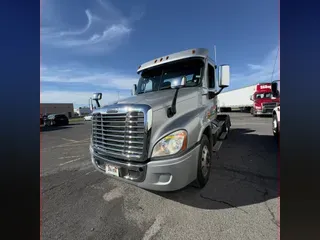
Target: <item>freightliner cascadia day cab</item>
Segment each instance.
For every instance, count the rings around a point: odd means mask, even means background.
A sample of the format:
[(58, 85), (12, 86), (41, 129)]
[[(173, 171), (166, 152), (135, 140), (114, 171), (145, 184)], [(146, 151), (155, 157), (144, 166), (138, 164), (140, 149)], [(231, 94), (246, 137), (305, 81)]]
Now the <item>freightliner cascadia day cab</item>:
[(231, 124), (229, 116), (217, 114), (217, 96), (224, 88), (229, 86), (230, 78), (230, 68), (227, 64), (220, 66), (218, 70), (214, 62), (209, 58), (207, 49), (199, 48), (184, 51), (157, 58), (143, 64), (138, 68), (137, 72), (140, 76), (138, 83), (133, 85), (132, 96), (108, 106), (100, 108), (99, 100), (103, 97), (101, 93), (94, 93), (93, 98), (99, 107), (93, 111), (90, 151), (92, 162), (96, 169), (108, 175), (146, 189), (157, 191), (172, 191), (180, 189), (192, 183), (200, 188), (205, 186), (209, 178), (213, 155), (214, 152), (219, 150), (223, 140), (227, 137)]
[(278, 97), (273, 97), (272, 88), (272, 84), (270, 83), (260, 83), (255, 86), (253, 95), (249, 98), (253, 101), (253, 106), (251, 110), (251, 114), (254, 116), (263, 115), (272, 115), (273, 109), (278, 105), (280, 101)]
[(272, 86), (273, 98), (278, 99), (278, 105), (273, 109), (272, 116), (273, 117), (272, 124), (273, 133), (275, 137), (279, 137), (280, 135), (280, 80), (276, 80), (272, 82)]

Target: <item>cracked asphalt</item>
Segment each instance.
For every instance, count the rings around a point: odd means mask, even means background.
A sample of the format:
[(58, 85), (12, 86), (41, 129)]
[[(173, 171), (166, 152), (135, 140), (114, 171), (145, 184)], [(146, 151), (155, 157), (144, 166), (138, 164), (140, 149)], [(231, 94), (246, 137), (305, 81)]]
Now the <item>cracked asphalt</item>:
[(108, 177), (95, 171), (89, 160), (89, 141), (90, 123), (79, 123), (64, 127), (48, 129), (43, 129), (41, 133), (41, 175), (42, 213), (41, 217), (42, 229), (42, 239), (99, 239), (103, 240), (108, 239), (184, 239), (218, 240), (245, 239), (274, 240), (279, 238), (280, 226), (280, 207), (277, 145), (272, 135), (270, 118), (255, 118), (246, 113), (231, 113), (232, 129), (227, 140), (223, 144), (218, 154), (214, 156), (209, 183), (201, 190), (189, 186), (179, 191), (171, 193), (158, 193), (147, 191)]

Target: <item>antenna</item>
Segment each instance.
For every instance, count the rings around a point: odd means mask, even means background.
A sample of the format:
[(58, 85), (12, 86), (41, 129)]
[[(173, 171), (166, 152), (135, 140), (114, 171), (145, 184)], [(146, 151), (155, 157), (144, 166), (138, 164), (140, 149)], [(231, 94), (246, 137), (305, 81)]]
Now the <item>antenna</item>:
[(216, 60), (216, 45), (214, 45), (214, 59), (215, 65), (217, 65)]

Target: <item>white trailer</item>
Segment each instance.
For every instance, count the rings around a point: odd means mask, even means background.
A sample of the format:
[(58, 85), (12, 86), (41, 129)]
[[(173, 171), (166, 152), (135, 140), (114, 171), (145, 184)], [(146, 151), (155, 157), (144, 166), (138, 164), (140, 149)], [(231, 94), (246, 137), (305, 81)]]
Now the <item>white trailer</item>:
[(255, 90), (256, 84), (249, 86), (221, 93), (221, 94), (218, 95), (218, 107), (221, 112), (227, 111), (231, 111), (234, 108), (238, 108), (242, 110), (245, 110), (250, 111), (253, 106), (253, 101), (249, 98), (254, 94)]

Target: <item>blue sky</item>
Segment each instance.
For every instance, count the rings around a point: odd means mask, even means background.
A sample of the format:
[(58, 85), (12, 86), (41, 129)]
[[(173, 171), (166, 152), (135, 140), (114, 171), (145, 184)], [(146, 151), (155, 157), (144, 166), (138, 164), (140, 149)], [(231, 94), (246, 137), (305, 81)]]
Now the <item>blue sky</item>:
[(278, 78), (280, 74), (280, 52), (276, 64), (275, 61), (280, 41), (279, 30), (279, 0), (226, 0), (222, 1), (212, 0), (195, 1), (187, 0), (168, 1), (142, 0), (131, 1), (125, 0), (42, 0), (41, 38), (41, 102), (73, 102), (76, 107), (88, 104), (88, 98), (95, 92), (103, 92), (103, 104), (107, 104), (118, 99), (118, 91), (121, 98), (129, 96), (132, 84), (137, 82), (138, 78), (136, 70), (139, 65), (154, 58), (187, 49), (199, 47), (208, 48), (213, 58), (213, 46), (217, 45), (217, 64), (231, 64), (231, 82), (229, 90), (263, 81), (270, 81), (275, 63), (276, 67), (273, 79)]

